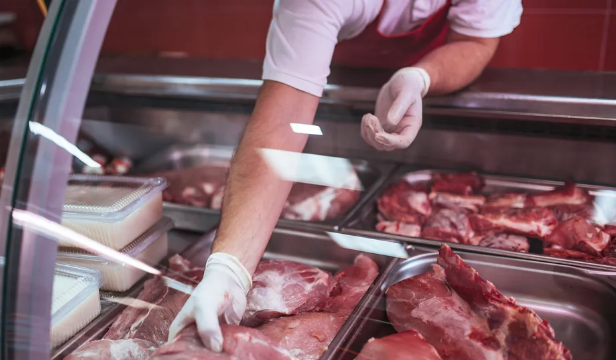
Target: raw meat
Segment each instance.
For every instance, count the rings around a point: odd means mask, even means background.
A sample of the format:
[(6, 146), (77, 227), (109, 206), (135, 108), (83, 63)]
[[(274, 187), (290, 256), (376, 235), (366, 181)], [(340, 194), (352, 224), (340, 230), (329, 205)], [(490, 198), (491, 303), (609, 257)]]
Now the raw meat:
[(527, 238), (523, 236), (501, 233), (496, 234), (490, 234), (486, 236), (481, 238), (480, 240), (476, 245), (487, 247), (500, 249), (519, 252), (528, 252), (530, 246)]
[(422, 233), (422, 237), (429, 239), (459, 243), (465, 243), (472, 237), (472, 230), (467, 213), (464, 209), (455, 209), (441, 208), (434, 211), (426, 221)]
[(287, 350), (295, 358), (299, 360), (318, 360), (327, 349), (329, 345), (346, 320), (346, 316), (340, 314), (311, 312), (297, 315), (279, 318), (272, 321), (258, 328), (265, 335), (273, 341), (274, 345)]
[(254, 327), (279, 316), (297, 314), (305, 312), (322, 310), (332, 291), (336, 286), (336, 282), (331, 274), (311, 266), (284, 260), (267, 260), (259, 263), (253, 277), (253, 287), (247, 295), (247, 305), (242, 321), (242, 325)]
[(603, 227), (603, 231), (612, 237), (616, 237), (616, 226), (612, 225), (606, 225)]
[(543, 238), (551, 233), (557, 225), (557, 221), (553, 213), (550, 209), (540, 207), (522, 208), (484, 208), (480, 214), (474, 214), (470, 216), (470, 221), (475, 232), (505, 231), (528, 236)]
[(108, 340), (102, 339), (85, 344), (68, 356), (63, 360), (148, 360), (153, 353), (156, 347), (150, 342), (138, 339), (124, 340)]
[(399, 182), (389, 186), (377, 200), (378, 209), (381, 215), (387, 220), (400, 221), (405, 223), (421, 225), (425, 220), (427, 216), (431, 213), (431, 205), (424, 187), (422, 186), (412, 185), (402, 179)]
[(399, 221), (379, 221), (376, 226), (376, 230), (387, 233), (406, 236), (413, 237), (419, 237), (421, 234), (421, 226), (419, 225), (401, 222)]
[(294, 359), (286, 350), (276, 347), (270, 339), (257, 330), (239, 326), (222, 324), (221, 328), (223, 335), (223, 353), (215, 353), (205, 348), (198, 335), (196, 327), (193, 325), (183, 330), (174, 341), (164, 345), (157, 350), (151, 360), (195, 360), (199, 359), (206, 360), (214, 359), (227, 360), (292, 360)]
[(574, 260), (585, 261), (603, 264), (616, 266), (616, 258), (610, 257), (611, 256), (599, 257), (593, 256), (586, 253), (574, 250), (569, 250), (557, 248), (552, 247), (543, 249), (543, 254), (551, 256)]
[(561, 342), (556, 341), (553, 329), (533, 311), (516, 303), (515, 299), (506, 297), (499, 292), (493, 284), (481, 278), (477, 272), (468, 265), (447, 246), (442, 244), (437, 262), (445, 271), (447, 281), (459, 296), (470, 304), (474, 312), (488, 320), (489, 327), (501, 348), (506, 350), (509, 359), (544, 360), (571, 360), (570, 353)]
[(464, 208), (469, 210), (473, 212), (477, 212), (481, 206), (485, 203), (485, 197), (480, 195), (461, 195), (439, 192), (431, 192), (429, 197), (434, 207), (442, 207), (455, 209), (460, 208)]
[(432, 191), (454, 193), (464, 195), (470, 195), (474, 192), (480, 191), (485, 185), (484, 181), (476, 172), (471, 172), (467, 173), (449, 174), (437, 173), (432, 176), (432, 185), (431, 187)]
[(552, 209), (557, 220), (561, 222), (568, 220), (576, 216), (582, 217), (588, 220), (594, 221), (595, 210), (591, 204), (573, 205), (567, 204), (558, 205), (550, 206), (550, 209)]
[(442, 359), (432, 345), (429, 344), (421, 334), (414, 330), (405, 331), (378, 339), (372, 338), (365, 344), (356, 360), (440, 360)]
[(337, 273), (335, 277), (340, 288), (341, 293), (328, 299), (325, 307), (325, 311), (338, 313), (348, 315), (352, 312), (380, 272), (378, 266), (370, 257), (363, 255), (357, 256), (353, 265), (344, 269)]
[(586, 219), (576, 216), (559, 224), (553, 232), (549, 236), (545, 237), (545, 241), (554, 244), (561, 246), (566, 249), (570, 249), (582, 251), (594, 256), (600, 256), (602, 251), (607, 245), (610, 240), (610, 236), (589, 223)]
[(554, 189), (554, 190), (536, 194), (529, 195), (526, 201), (526, 206), (534, 206), (545, 207), (557, 205), (562, 205), (566, 204), (571, 205), (577, 205), (588, 204), (592, 202), (592, 197), (583, 189), (576, 187), (574, 183), (567, 181), (564, 186)]
[[(603, 256), (612, 258), (616, 259), (616, 239), (611, 239), (613, 240), (610, 240), (607, 246), (602, 250), (602, 254)], [(606, 230), (605, 228), (604, 231)]]
[(444, 269), (435, 263), (432, 268), (424, 273), (397, 283), (387, 289), (386, 308), (388, 317), (395, 329), (400, 332), (414, 329), (423, 335), (428, 342), (434, 346), (442, 358), (446, 360), (505, 360), (499, 342), (491, 334), (487, 320), (474, 313), (466, 302), (450, 288), (446, 281)]
[(198, 207), (210, 207), (212, 197), (216, 190), (224, 184), (228, 170), (228, 163), (221, 163), (220, 166), (212, 165), (206, 165), (174, 170), (152, 174), (153, 177), (161, 177), (166, 178), (169, 184), (168, 188), (164, 190), (164, 200)]
[(487, 200), (485, 204), (486, 207), (504, 207), (521, 208), (525, 207), (526, 197), (527, 199), (527, 194), (523, 193), (506, 193), (504, 194), (495, 194), (490, 196)]

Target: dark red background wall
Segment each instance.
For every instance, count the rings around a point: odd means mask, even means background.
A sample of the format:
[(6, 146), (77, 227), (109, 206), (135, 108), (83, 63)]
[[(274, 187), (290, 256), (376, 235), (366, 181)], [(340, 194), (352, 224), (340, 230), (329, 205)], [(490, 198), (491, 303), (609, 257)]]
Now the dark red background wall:
[[(273, 0), (119, 0), (104, 46), (104, 53), (157, 54), (163, 52), (175, 52), (197, 57), (260, 59), (264, 56), (264, 44), (272, 9)], [(616, 4), (612, 5), (612, 0), (523, 0), (525, 9), (521, 25), (510, 35), (503, 38), (500, 48), (492, 63), (494, 67), (551, 68), (564, 69), (616, 70)], [(0, 11), (14, 11), (17, 15), (16, 31), (22, 44), (31, 49), (35, 43), (42, 17), (35, 0), (1, 0)]]

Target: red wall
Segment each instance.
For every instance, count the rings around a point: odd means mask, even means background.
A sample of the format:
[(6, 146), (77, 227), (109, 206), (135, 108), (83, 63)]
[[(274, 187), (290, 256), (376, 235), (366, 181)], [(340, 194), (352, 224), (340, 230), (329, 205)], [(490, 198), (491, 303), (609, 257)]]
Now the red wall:
[[(130, 53), (153, 54), (161, 52), (178, 52), (198, 57), (261, 59), (264, 55), (265, 38), (272, 10), (273, 0), (119, 0), (104, 46), (105, 53)], [(496, 67), (516, 67), (603, 70), (616, 70), (616, 0), (524, 0), (525, 9), (521, 24), (511, 35), (504, 37), (492, 65)], [(14, 11), (18, 14), (17, 32), (23, 44), (28, 48), (33, 48), (42, 18), (34, 0), (1, 0), (0, 11)]]

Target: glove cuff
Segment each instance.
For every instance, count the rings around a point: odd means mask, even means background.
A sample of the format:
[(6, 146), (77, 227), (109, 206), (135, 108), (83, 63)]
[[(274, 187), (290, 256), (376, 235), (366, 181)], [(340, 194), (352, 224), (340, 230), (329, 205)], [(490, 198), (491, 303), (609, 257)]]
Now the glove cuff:
[(206, 266), (206, 272), (209, 267), (224, 266), (230, 270), (234, 274), (243, 290), (246, 295), (252, 287), (252, 278), (249, 272), (239, 260), (235, 256), (225, 253), (219, 252), (211, 254), (207, 261)]
[(426, 96), (430, 88), (431, 82), (430, 76), (427, 71), (422, 68), (418, 67), (409, 67), (404, 70), (408, 71), (412, 71), (418, 74), (421, 78), (423, 82), (423, 86), (421, 94), (422, 98)]

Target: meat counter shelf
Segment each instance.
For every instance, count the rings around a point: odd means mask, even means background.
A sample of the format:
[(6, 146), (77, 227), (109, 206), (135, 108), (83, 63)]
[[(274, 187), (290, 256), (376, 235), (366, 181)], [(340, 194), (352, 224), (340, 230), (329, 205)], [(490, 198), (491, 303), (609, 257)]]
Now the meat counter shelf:
[[(460, 171), (441, 169), (428, 169), (424, 167), (409, 165), (401, 165), (394, 170), (389, 178), (381, 184), (380, 188), (373, 191), (369, 199), (363, 202), (363, 206), (341, 224), (340, 231), (346, 234), (384, 240), (399, 241), (404, 243), (427, 246), (439, 246), (442, 241), (410, 237), (377, 231), (375, 227), (377, 222), (377, 199), (385, 188), (406, 175), (410, 175), (416, 182), (428, 182), (433, 173), (455, 173)], [(504, 257), (523, 259), (580, 267), (602, 271), (616, 271), (616, 266), (557, 257), (533, 253), (525, 253), (471, 245), (446, 242), (453, 250), (461, 250)], [(565, 184), (564, 182), (520, 177), (493, 175), (478, 173), (485, 181), (485, 187), (482, 193), (527, 192), (548, 191)], [(614, 213), (612, 217), (616, 216), (616, 188), (598, 185), (575, 183), (578, 187), (587, 191), (592, 195), (597, 195), (600, 191), (605, 197), (614, 198)]]
[[(589, 275), (581, 269), (526, 260), (497, 258), (486, 254), (477, 254), (465, 251), (455, 251), (461, 258), (478, 272), (480, 276), (492, 283), (507, 296), (513, 296), (519, 304), (535, 311), (554, 328), (556, 339), (564, 344), (572, 353), (574, 360), (602, 360), (613, 359), (616, 354), (616, 311), (612, 304), (616, 301), (616, 292), (611, 284), (595, 276)], [(438, 255), (434, 248), (408, 246), (410, 258), (398, 264), (379, 288), (374, 288), (350, 317), (322, 359), (331, 360), (352, 360), (359, 353), (366, 342), (371, 338), (380, 338), (396, 332), (388, 320), (385, 310), (385, 300), (388, 287), (400, 281), (423, 273), (435, 263)]]
[[(173, 146), (145, 160), (134, 169), (132, 173), (137, 174), (158, 174), (165, 172), (188, 169), (199, 166), (223, 167), (228, 166), (233, 152), (228, 148), (199, 144), (201, 145), (189, 145)], [(353, 207), (340, 217), (328, 220), (312, 222), (299, 220), (279, 219), (278, 226), (283, 227), (310, 230), (327, 230), (338, 229), (340, 224), (344, 223), (356, 213), (372, 195), (386, 180), (396, 168), (396, 164), (389, 162), (383, 162), (375, 163), (358, 159), (348, 159), (355, 169), (364, 189), (358, 201)], [(166, 202), (163, 205), (164, 215), (174, 220), (177, 229), (203, 232), (208, 230), (220, 221), (220, 210)]]

